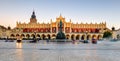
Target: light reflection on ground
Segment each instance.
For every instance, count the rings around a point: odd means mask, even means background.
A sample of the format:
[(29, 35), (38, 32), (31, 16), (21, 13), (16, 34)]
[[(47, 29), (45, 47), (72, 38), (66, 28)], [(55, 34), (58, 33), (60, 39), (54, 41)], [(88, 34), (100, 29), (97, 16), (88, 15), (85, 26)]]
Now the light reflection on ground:
[(41, 41), (37, 43), (30, 43), (24, 42), (24, 43), (8, 42), (2, 42), (2, 41), (1, 39), (0, 46), (0, 61), (118, 61), (120, 60), (119, 55), (120, 57), (120, 41), (115, 42), (105, 41), (99, 41), (98, 44), (94, 44), (88, 43), (89, 44), (77, 43), (73, 44), (72, 42), (59, 43), (55, 42), (49, 42), (49, 43)]
[(22, 48), (22, 43), (16, 43), (16, 48)]

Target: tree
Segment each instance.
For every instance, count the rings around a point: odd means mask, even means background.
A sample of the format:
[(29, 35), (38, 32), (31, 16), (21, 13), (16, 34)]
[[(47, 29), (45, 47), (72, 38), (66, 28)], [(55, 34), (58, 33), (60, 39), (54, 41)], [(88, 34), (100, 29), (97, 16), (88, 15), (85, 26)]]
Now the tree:
[(104, 31), (103, 38), (108, 38), (112, 36), (112, 33), (108, 31), (106, 31), (105, 33)]

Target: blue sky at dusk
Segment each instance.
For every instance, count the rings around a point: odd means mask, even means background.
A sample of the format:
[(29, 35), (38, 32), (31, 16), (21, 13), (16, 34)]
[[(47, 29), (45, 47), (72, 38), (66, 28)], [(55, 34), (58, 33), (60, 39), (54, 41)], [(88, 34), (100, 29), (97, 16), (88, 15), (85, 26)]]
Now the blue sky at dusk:
[(42, 23), (43, 22), (45, 23), (50, 22), (50, 19), (53, 19), (54, 22), (57, 16), (58, 18), (61, 12), (62, 16), (66, 18), (66, 21), (69, 21), (71, 19), (73, 23), (77, 23), (75, 22), (82, 23), (80, 22), (85, 23), (91, 23), (91, 22), (93, 23), (98, 22), (96, 23), (105, 22), (107, 23), (107, 27), (112, 28), (110, 27), (115, 26), (117, 29), (120, 28), (120, 1), (118, 0), (0, 0), (0, 25), (3, 25), (7, 27), (7, 26), (11, 26), (12, 28), (16, 26), (16, 22), (18, 21), (19, 23), (19, 21), (23, 23), (27, 23), (31, 20), (29, 20), (31, 16), (33, 10), (35, 10), (36, 15), (38, 22)]

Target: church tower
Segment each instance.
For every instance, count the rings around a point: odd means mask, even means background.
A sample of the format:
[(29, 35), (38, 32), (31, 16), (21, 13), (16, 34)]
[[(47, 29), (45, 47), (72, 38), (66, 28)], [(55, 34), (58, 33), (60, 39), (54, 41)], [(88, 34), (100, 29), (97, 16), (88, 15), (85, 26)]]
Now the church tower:
[(33, 12), (30, 19), (30, 23), (37, 23), (37, 21), (36, 16), (34, 10)]

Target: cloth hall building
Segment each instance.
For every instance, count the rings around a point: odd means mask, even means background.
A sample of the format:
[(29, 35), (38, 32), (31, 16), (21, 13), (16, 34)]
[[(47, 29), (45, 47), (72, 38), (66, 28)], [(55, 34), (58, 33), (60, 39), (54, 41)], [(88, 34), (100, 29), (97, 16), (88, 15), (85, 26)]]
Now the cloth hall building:
[(90, 40), (93, 38), (100, 39), (102, 39), (103, 35), (103, 34), (106, 30), (107, 29), (106, 24), (106, 22), (102, 23), (104, 22), (97, 24), (99, 23), (93, 23), (95, 24), (91, 23), (88, 23), (90, 24), (86, 23), (85, 24), (83, 23), (75, 23), (77, 24), (72, 23), (72, 20), (70, 20), (67, 22), (65, 18), (61, 15), (57, 18), (56, 19), (55, 23), (51, 18), (50, 23), (41, 23), (37, 22), (36, 16), (34, 10), (31, 16), (30, 21), (29, 23), (25, 23), (17, 22), (16, 24), (16, 28), (13, 29), (9, 31), (6, 35), (10, 38), (16, 38), (17, 36), (21, 36), (23, 38), (32, 38), (34, 34), (37, 38), (43, 39), (47, 39), (46, 38), (50, 39), (54, 39), (59, 31), (60, 27), (59, 26), (60, 24), (59, 23), (61, 20), (63, 24), (62, 26), (62, 30), (65, 34), (66, 35), (66, 39), (71, 40), (71, 39), (82, 40), (87, 40), (85, 39)]

